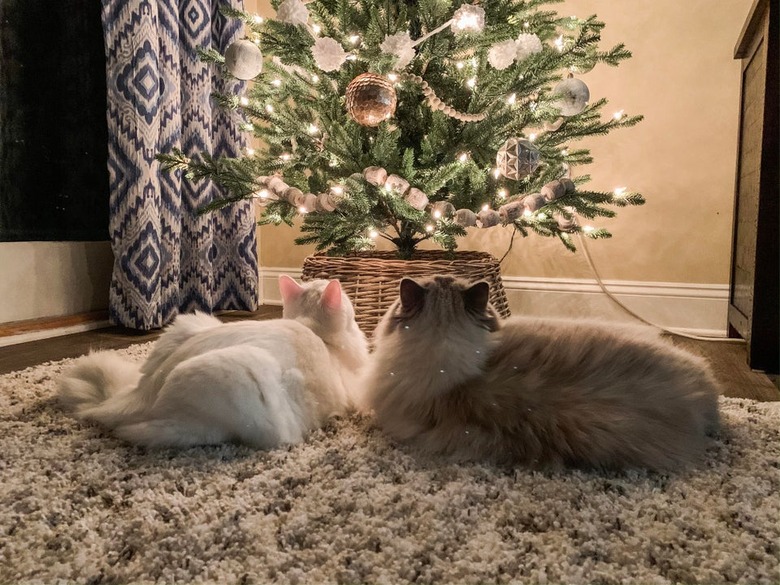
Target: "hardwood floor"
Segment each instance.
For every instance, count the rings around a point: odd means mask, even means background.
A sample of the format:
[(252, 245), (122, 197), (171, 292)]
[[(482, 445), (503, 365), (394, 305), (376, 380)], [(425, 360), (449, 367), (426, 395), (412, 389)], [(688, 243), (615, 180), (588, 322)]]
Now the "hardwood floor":
[[(117, 349), (154, 340), (160, 335), (160, 331), (139, 332), (119, 327), (110, 327), (101, 329), (13, 345), (0, 348), (0, 375), (49, 361), (79, 356), (87, 353), (92, 349)], [(746, 362), (746, 348), (744, 343), (729, 343), (692, 340), (676, 336), (671, 336), (675, 344), (705, 358), (711, 363), (713, 370), (723, 387), (725, 396), (766, 401), (780, 401), (780, 393), (776, 379), (771, 379), (763, 373), (751, 371)], [(267, 319), (281, 316), (281, 307), (264, 306), (254, 312), (233, 311), (218, 315), (225, 322), (246, 319)]]

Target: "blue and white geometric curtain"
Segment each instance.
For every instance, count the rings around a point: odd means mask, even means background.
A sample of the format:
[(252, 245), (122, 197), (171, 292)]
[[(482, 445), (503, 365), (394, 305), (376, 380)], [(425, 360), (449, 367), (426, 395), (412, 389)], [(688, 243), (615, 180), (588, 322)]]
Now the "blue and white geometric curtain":
[(215, 91), (236, 91), (240, 88), (235, 81), (226, 82), (216, 74), (214, 66), (200, 62), (195, 49), (213, 47), (221, 52), (241, 34), (241, 24), (218, 13), (222, 3), (242, 9), (242, 0), (104, 0), (102, 13), (107, 62), (110, 194), (110, 233), (115, 260), (110, 293), (110, 314), (113, 322), (127, 327), (146, 330), (164, 326), (179, 312), (232, 309), (253, 310), (257, 304), (258, 281), (254, 210), (250, 203), (242, 202), (200, 217), (196, 209), (224, 194), (211, 182), (192, 183), (181, 179), (180, 172), (161, 172), (154, 155), (179, 147), (188, 155), (204, 152), (235, 157), (246, 144), (237, 129), (236, 121), (216, 106), (209, 96)]

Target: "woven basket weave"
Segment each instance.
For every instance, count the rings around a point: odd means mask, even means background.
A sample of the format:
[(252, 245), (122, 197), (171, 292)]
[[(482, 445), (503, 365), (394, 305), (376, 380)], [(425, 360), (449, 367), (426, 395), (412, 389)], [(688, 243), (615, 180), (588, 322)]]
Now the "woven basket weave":
[(500, 266), (496, 258), (485, 252), (458, 252), (448, 258), (445, 252), (436, 250), (415, 251), (412, 260), (399, 260), (394, 252), (365, 252), (352, 254), (342, 257), (330, 257), (319, 253), (305, 258), (302, 275), (303, 280), (324, 279), (338, 279), (355, 307), (356, 319), (361, 330), (369, 336), (389, 307), (398, 298), (399, 284), (403, 276), (416, 277), (436, 275), (453, 275), (469, 281), (486, 280), (490, 285), (490, 301), (502, 317), (508, 317), (510, 313), (500, 274)]

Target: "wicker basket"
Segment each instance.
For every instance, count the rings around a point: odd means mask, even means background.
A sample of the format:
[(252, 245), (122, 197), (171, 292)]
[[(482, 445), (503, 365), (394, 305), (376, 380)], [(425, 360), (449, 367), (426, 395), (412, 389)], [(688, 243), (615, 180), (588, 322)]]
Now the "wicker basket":
[(500, 274), (500, 266), (496, 258), (485, 252), (458, 252), (448, 258), (444, 251), (415, 251), (412, 260), (399, 260), (394, 252), (371, 252), (357, 253), (342, 257), (330, 257), (319, 253), (305, 258), (302, 275), (303, 280), (322, 279), (338, 279), (354, 305), (358, 324), (363, 332), (370, 335), (390, 305), (397, 299), (400, 280), (405, 276), (416, 277), (443, 274), (456, 276), (470, 281), (485, 280), (491, 285), (490, 301), (502, 317), (508, 317), (510, 313)]

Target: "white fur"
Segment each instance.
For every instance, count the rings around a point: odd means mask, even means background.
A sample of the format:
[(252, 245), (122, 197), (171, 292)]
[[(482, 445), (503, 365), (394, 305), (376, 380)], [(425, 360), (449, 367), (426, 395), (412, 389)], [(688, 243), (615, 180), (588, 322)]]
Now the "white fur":
[(77, 418), (97, 422), (129, 442), (150, 446), (183, 446), (237, 441), (261, 448), (300, 442), (309, 431), (321, 425), (329, 417), (343, 412), (355, 403), (356, 381), (368, 356), (366, 340), (355, 323), (352, 306), (336, 281), (314, 281), (301, 287), (286, 276), (281, 279), (285, 318), (267, 321), (248, 321), (225, 324), (206, 314), (181, 315), (161, 336), (145, 363), (140, 368), (109, 352), (97, 352), (84, 357), (60, 380), (60, 402)]

